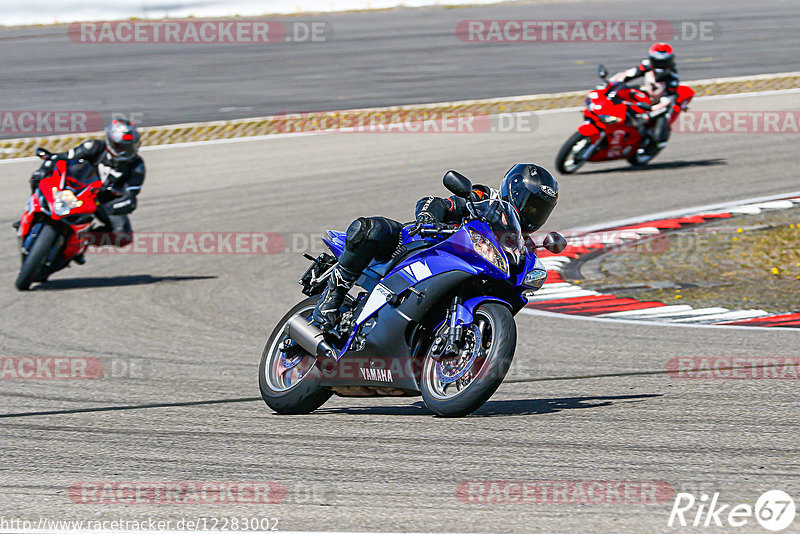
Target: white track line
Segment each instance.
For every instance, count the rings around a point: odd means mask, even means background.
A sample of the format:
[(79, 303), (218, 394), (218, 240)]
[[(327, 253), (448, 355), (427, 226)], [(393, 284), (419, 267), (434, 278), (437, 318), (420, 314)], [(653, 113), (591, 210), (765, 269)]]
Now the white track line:
[(715, 324), (702, 324), (682, 323), (627, 319), (613, 318), (594, 316), (588, 316), (572, 315), (528, 308), (524, 308), (518, 313), (527, 315), (572, 320), (601, 322), (615, 324), (626, 324), (642, 326), (663, 327), (698, 328), (714, 328), (730, 330), (736, 329), (756, 332), (770, 330), (777, 330), (790, 331), (796, 335), (798, 329), (794, 328), (775, 326), (765, 328), (750, 326)]
[(636, 310), (631, 310), (607, 313), (598, 315), (598, 317), (644, 317), (655, 316), (677, 312), (690, 310), (693, 308), (688, 305), (668, 305), (664, 306), (658, 306), (651, 308)]
[(707, 308), (693, 308), (687, 311), (674, 311), (665, 313), (658, 318), (668, 318), (672, 317), (681, 318), (693, 318), (701, 316), (717, 315), (718, 314), (730, 312), (730, 309), (722, 307), (711, 307)]
[(674, 319), (670, 322), (684, 323), (682, 322), (696, 322), (709, 321), (714, 322), (731, 321), (747, 319), (759, 317), (764, 317), (770, 315), (769, 313), (763, 310), (731, 310), (726, 312), (711, 314), (706, 314), (693, 317)]
[(800, 197), (800, 191), (788, 192), (712, 204), (696, 206), (688, 208), (672, 210), (633, 217), (580, 227), (572, 231), (589, 233), (601, 230), (606, 230), (629, 225), (642, 223), (647, 221), (681, 217), (695, 214), (712, 213), (719, 210), (729, 211), (732, 206), (740, 206), (777, 200), (785, 199), (788, 197)]
[[(539, 296), (538, 292), (529, 298), (528, 296), (528, 302), (546, 301), (553, 300), (560, 300), (568, 297), (556, 297), (555, 299), (553, 295), (547, 295)], [(575, 292), (570, 294), (569, 298), (588, 296), (597, 296), (602, 294), (595, 291), (583, 289), (576, 289)]]

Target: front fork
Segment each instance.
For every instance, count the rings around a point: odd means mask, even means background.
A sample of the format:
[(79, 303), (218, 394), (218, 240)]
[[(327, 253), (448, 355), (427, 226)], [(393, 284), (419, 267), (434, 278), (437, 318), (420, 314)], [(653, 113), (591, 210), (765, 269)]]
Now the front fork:
[(607, 135), (605, 130), (600, 130), (600, 133), (598, 137), (597, 141), (585, 148), (577, 157), (581, 160), (588, 160), (596, 151), (602, 142), (606, 139)]
[(453, 297), (453, 299), (447, 317), (444, 322), (448, 325), (447, 335), (437, 334), (431, 347), (431, 354), (433, 358), (437, 360), (457, 355), (463, 348), (463, 327), (466, 319), (465, 315), (466, 311), (463, 306), (463, 299), (460, 294)]

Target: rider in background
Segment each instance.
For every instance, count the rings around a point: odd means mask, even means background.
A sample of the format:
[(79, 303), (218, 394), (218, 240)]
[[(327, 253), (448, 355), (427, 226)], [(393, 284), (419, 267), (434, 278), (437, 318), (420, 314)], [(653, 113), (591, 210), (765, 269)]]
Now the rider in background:
[(655, 43), (650, 47), (648, 57), (637, 66), (613, 75), (611, 81), (624, 83), (639, 77), (644, 77), (644, 83), (640, 88), (648, 94), (653, 105), (651, 112), (640, 115), (648, 126), (643, 133), (651, 139), (657, 148), (663, 148), (666, 144), (670, 132), (669, 127), (669, 112), (678, 97), (679, 80), (675, 63), (675, 56), (672, 46), (667, 43)]
[[(402, 243), (402, 223), (383, 217), (361, 217), (352, 222), (346, 233), (346, 247), (328, 280), (328, 285), (317, 304), (312, 316), (313, 322), (323, 330), (331, 330), (337, 325), (340, 318), (340, 309), (348, 292), (361, 274), (374, 259), (383, 262), (391, 259)], [(487, 199), (502, 199), (510, 202), (517, 210), (523, 232), (534, 232), (543, 225), (556, 205), (558, 194), (557, 182), (547, 170), (535, 164), (517, 164), (506, 173), (499, 191), (480, 184), (474, 187), (471, 201), (476, 202)], [(443, 198), (431, 196), (418, 200), (416, 208), (416, 225), (438, 225), (445, 223), (460, 224), (468, 213), (467, 200), (454, 196)]]
[[(104, 225), (92, 231), (113, 233), (110, 241), (116, 246), (123, 247), (132, 241), (132, 228), (128, 215), (137, 208), (137, 198), (145, 178), (145, 165), (138, 153), (141, 137), (135, 124), (123, 119), (115, 119), (105, 129), (105, 140), (89, 140), (68, 151), (52, 155), (31, 175), (30, 182), (32, 191), (36, 190), (40, 181), (53, 173), (55, 161), (67, 159), (83, 159), (94, 165), (104, 185), (99, 197), (99, 205), (94, 216)], [(76, 258), (77, 263), (83, 263), (83, 258)]]

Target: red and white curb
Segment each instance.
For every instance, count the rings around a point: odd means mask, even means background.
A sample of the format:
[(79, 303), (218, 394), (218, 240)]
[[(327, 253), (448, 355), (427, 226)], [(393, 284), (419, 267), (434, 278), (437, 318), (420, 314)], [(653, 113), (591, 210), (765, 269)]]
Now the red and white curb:
[(788, 209), (800, 205), (800, 191), (791, 193), (663, 213), (640, 218), (608, 223), (573, 232), (564, 251), (556, 256), (544, 250), (537, 254), (549, 273), (544, 287), (528, 298), (527, 310), (575, 316), (643, 322), (660, 322), (673, 324), (754, 327), (781, 327), (800, 328), (800, 313), (773, 314), (759, 309), (697, 308), (687, 305), (669, 305), (655, 301), (642, 302), (632, 298), (621, 298), (614, 295), (585, 289), (578, 285), (564, 282), (561, 273), (566, 265), (589, 253), (601, 252), (610, 247), (631, 246), (663, 233), (737, 215), (753, 215), (768, 210)]

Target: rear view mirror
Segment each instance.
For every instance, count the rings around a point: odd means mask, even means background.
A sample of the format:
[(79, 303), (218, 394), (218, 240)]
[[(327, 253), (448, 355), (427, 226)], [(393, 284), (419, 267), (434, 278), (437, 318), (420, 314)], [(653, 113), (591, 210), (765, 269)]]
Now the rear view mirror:
[(542, 247), (554, 254), (559, 254), (565, 249), (567, 245), (567, 241), (563, 236), (556, 232), (549, 232), (545, 237), (543, 241)]
[(600, 64), (598, 67), (598, 75), (601, 79), (605, 80), (608, 75), (608, 71), (604, 65)]
[(443, 181), (444, 186), (455, 195), (462, 198), (467, 199), (470, 197), (472, 190), (472, 183), (467, 177), (458, 172), (450, 169), (444, 176)]

